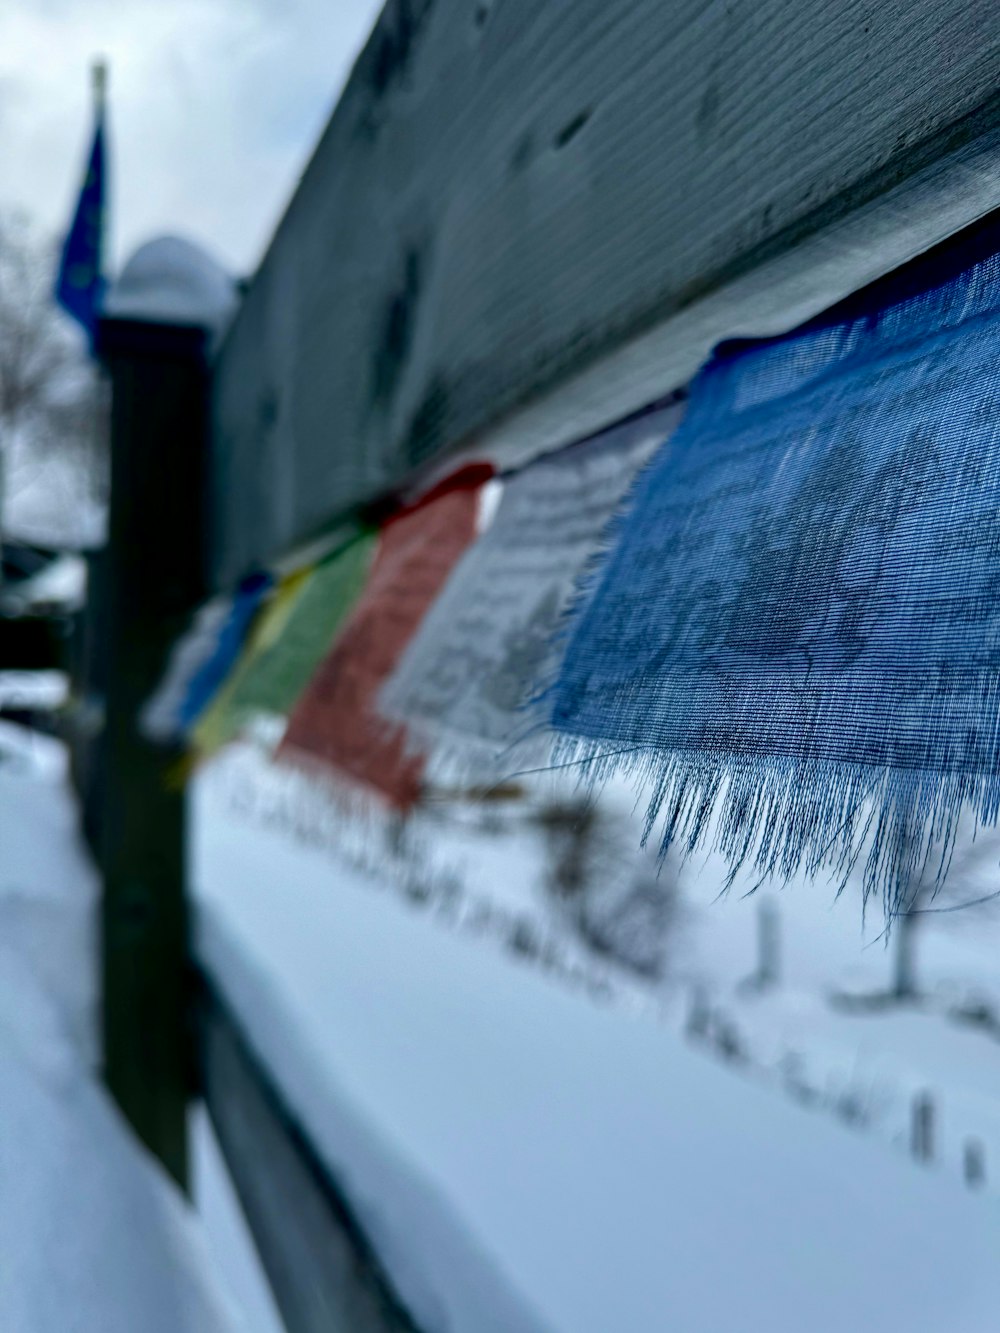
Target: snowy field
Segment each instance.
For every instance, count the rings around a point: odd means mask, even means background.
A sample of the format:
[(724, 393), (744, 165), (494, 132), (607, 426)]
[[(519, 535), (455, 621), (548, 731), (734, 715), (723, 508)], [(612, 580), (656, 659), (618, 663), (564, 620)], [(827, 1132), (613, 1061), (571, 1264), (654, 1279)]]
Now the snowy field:
[[(593, 854), (604, 879), (588, 909), (553, 891), (552, 863), (567, 864), (550, 792), (494, 803), (442, 800), (407, 829), (346, 821), (316, 786), (272, 768), (253, 746), (233, 747), (194, 783), (199, 945), (257, 1048), (377, 1245), (400, 1292), (428, 1330), (575, 1333), (747, 1330), (988, 1333), (1000, 1298), (1000, 1209), (992, 1166), (1000, 1160), (998, 1048), (991, 1020), (1000, 996), (993, 960), (1000, 923), (991, 908), (927, 916), (916, 935), (917, 1001), (901, 1006), (884, 1002), (894, 955), (849, 889), (837, 900), (826, 885), (718, 897), (721, 868), (712, 860), (658, 877), (668, 905), (654, 910), (647, 865), (624, 875), (630, 803), (621, 790), (606, 797), (609, 823)], [(76, 1330), (281, 1330), (203, 1113), (194, 1116), (197, 1218), (132, 1140), (94, 1079), (94, 881), (77, 841), (60, 746), (8, 725), (0, 733), (0, 1328), (18, 1333)], [(907, 1153), (913, 1094), (933, 1097), (933, 1161), (918, 1167)], [(780, 944), (771, 985), (755, 985), (760, 902), (776, 907)], [(983, 843), (961, 891), (984, 896), (995, 858)], [(978, 1142), (986, 1183), (973, 1191), (961, 1182), (968, 1141)]]
[[(490, 811), (446, 801), (403, 831), (369, 822), (351, 827), (300, 775), (278, 775), (251, 747), (237, 747), (198, 778), (195, 794), (201, 949), (270, 1068), (361, 1217), (405, 1299), (428, 1328), (604, 1333), (608, 1330), (951, 1330), (992, 1330), (1000, 1287), (1000, 1214), (991, 1183), (976, 1192), (963, 1185), (959, 1162), (969, 1136), (988, 1145), (996, 1136), (998, 1050), (986, 1027), (954, 1017), (971, 998), (989, 999), (991, 917), (928, 916), (917, 951), (927, 998), (904, 1009), (882, 1003), (893, 961), (871, 912), (866, 930), (852, 892), (801, 884), (777, 897), (782, 959), (777, 983), (763, 989), (752, 985), (760, 895), (717, 897), (722, 871), (711, 859), (680, 874), (665, 920), (661, 968), (632, 968), (588, 944), (545, 885), (546, 837), (517, 801)], [(934, 1162), (918, 1167), (907, 1154), (911, 1098), (916, 1091), (934, 1094)]]
[[(415, 817), (403, 838), (369, 823), (348, 823), (316, 783), (268, 765), (248, 746), (225, 755), (203, 780), (215, 820), (279, 834), (289, 848), (326, 848), (334, 874), (345, 857), (371, 893), (384, 892), (409, 910), (428, 913), (444, 930), (470, 935), (553, 977), (567, 988), (701, 1040), (706, 1049), (801, 1102), (873, 1134), (899, 1151), (909, 1147), (914, 1099), (931, 1099), (934, 1122), (934, 1155), (943, 1171), (961, 1179), (968, 1152), (981, 1163), (981, 1186), (1000, 1195), (1000, 1169), (991, 1178), (990, 1165), (1000, 1160), (1000, 900), (991, 897), (1000, 878), (1000, 836), (981, 833), (973, 846), (959, 847), (947, 893), (927, 901), (910, 937), (915, 995), (896, 1004), (891, 997), (900, 940), (886, 929), (880, 903), (865, 905), (851, 883), (839, 896), (833, 883), (799, 883), (784, 889), (740, 880), (724, 892), (725, 865), (711, 854), (659, 869), (636, 852), (640, 832), (631, 791), (619, 785), (600, 796), (610, 832), (592, 854), (594, 873), (618, 884), (591, 908), (598, 921), (622, 920), (629, 858), (666, 899), (659, 914), (635, 914), (632, 940), (619, 928), (615, 951), (593, 947), (595, 930), (580, 932), (578, 916), (550, 890), (553, 845), (532, 815), (554, 798), (578, 798), (572, 782), (549, 783), (526, 799), (492, 807), (473, 801), (442, 803)], [(774, 978), (759, 985), (761, 917), (775, 936)], [(648, 962), (651, 939), (655, 974), (622, 963)]]

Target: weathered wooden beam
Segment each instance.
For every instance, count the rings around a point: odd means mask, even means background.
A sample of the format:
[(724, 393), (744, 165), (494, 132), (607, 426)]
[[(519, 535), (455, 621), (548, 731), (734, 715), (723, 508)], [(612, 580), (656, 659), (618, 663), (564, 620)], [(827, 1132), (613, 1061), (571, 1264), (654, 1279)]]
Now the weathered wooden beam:
[(1000, 8), (991, 0), (636, 0), (389, 0), (257, 274), (219, 359), (213, 412), (220, 458), (214, 484), (216, 582), (229, 583), (251, 564), (301, 542), (345, 510), (488, 430), (499, 447), (540, 449), (605, 424), (682, 383), (718, 337), (773, 331), (811, 314), (966, 224), (1000, 202)]
[(206, 983), (201, 1026), (202, 1085), (211, 1120), (288, 1333), (416, 1333), (416, 1326), (394, 1293), (376, 1255), (339, 1189), (254, 1055), (225, 1006)]

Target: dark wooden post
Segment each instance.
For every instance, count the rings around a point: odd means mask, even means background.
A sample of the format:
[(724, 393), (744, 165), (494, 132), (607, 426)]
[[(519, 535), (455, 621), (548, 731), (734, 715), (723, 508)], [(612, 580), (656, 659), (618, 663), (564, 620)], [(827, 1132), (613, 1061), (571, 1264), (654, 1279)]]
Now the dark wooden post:
[(147, 742), (138, 729), (138, 713), (161, 675), (170, 646), (206, 590), (209, 340), (219, 315), (219, 283), (205, 283), (204, 258), (180, 242), (154, 242), (137, 253), (110, 298), (100, 332), (100, 350), (112, 382), (112, 480), (106, 577), (107, 685), (100, 805), (100, 856), (103, 879), (102, 937), (103, 1063), (105, 1080), (137, 1134), (183, 1187), (187, 1181), (186, 1111), (194, 1083), (185, 878), (185, 796), (176, 771), (179, 752)]

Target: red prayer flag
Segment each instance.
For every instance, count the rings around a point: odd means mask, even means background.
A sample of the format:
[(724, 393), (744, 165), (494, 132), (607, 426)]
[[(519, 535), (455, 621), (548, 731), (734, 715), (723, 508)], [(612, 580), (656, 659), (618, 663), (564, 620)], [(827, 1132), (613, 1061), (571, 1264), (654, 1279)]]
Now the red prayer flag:
[(494, 474), (489, 464), (473, 464), (457, 471), (414, 504), (397, 512), (383, 524), (375, 558), (359, 602), (295, 708), (278, 754), (282, 757), (308, 760), (332, 767), (374, 791), (399, 810), (413, 806), (419, 794), (425, 760), (407, 748), (405, 728), (385, 720), (376, 708), (379, 692), (463, 552), (475, 536), (479, 488)]

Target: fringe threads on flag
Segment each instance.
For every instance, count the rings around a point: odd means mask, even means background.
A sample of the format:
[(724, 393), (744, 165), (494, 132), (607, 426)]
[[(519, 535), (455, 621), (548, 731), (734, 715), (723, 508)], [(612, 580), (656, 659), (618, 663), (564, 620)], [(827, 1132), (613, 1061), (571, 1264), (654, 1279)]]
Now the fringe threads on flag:
[(975, 827), (997, 823), (1000, 805), (1000, 225), (990, 220), (784, 338), (722, 346), (693, 383), (686, 415), (673, 438), (642, 474), (580, 589), (562, 632), (566, 649), (557, 678), (534, 705), (558, 735), (554, 763), (576, 765), (591, 784), (619, 771), (636, 773), (651, 789), (645, 835), (690, 851), (709, 845), (762, 878), (833, 873), (843, 884), (857, 866), (865, 896), (879, 895), (890, 917), (945, 880), (963, 811)]

